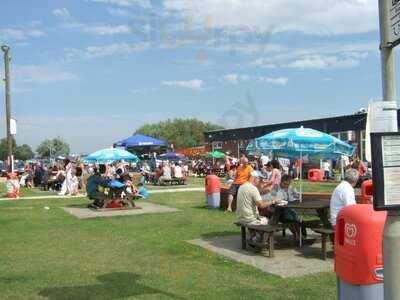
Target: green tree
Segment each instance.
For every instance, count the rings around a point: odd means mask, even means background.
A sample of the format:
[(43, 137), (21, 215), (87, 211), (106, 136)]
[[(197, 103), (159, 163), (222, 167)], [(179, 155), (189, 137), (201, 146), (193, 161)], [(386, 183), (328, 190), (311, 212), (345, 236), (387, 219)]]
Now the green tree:
[[(8, 139), (4, 138), (0, 140), (0, 160), (6, 160), (7, 156), (8, 149), (7, 140)], [(14, 154), (16, 147), (16, 142), (14, 138), (12, 138), (12, 150)]]
[(47, 139), (41, 142), (37, 148), (36, 151), (40, 157), (49, 157), (64, 156), (68, 156), (70, 152), (70, 148), (68, 144), (64, 140), (59, 137), (52, 139)]
[(33, 158), (35, 154), (34, 153), (30, 146), (26, 144), (22, 144), (24, 145), (17, 146), (15, 149), (14, 154), (15, 159), (22, 160), (28, 160)]
[(208, 122), (203, 122), (194, 118), (187, 119), (178, 118), (174, 119), (170, 119), (156, 123), (143, 125), (134, 132), (162, 139), (166, 141), (168, 145), (173, 144), (175, 149), (189, 147), (199, 146), (204, 144), (204, 132), (212, 130), (222, 129), (224, 127)]

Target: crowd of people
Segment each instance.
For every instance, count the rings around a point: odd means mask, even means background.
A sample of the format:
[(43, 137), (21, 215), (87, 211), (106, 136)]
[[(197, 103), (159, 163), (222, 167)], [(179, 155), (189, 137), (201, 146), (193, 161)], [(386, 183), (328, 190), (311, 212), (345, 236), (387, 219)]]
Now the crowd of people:
[[(81, 191), (86, 192), (89, 196), (93, 189), (93, 183), (92, 178), (99, 175), (109, 182), (114, 180), (119, 181), (125, 185), (125, 194), (129, 198), (141, 193), (145, 193), (144, 183), (145, 181), (144, 172), (140, 173), (141, 175), (139, 179), (138, 188), (133, 185), (131, 176), (128, 174), (132, 169), (132, 165), (128, 163), (121, 161), (105, 165), (93, 164), (85, 164), (80, 161), (72, 161), (66, 158), (65, 160), (51, 163), (47, 165), (37, 162), (26, 164), (23, 173), (19, 176), (15, 173), (9, 173), (7, 181), (7, 189), (10, 193), (14, 193), (15, 197), (19, 197), (19, 190), (21, 186), (29, 189), (34, 187), (38, 187), (45, 191), (57, 191), (59, 196), (64, 196), (69, 195), (74, 196), (78, 195)], [(97, 191), (101, 190), (100, 186), (96, 186)], [(103, 194), (107, 195), (103, 190)], [(112, 198), (111, 194), (108, 198)]]
[[(270, 160), (267, 156), (264, 155), (250, 162), (246, 156), (242, 155), (239, 160), (235, 160), (227, 154), (225, 157), (225, 170), (227, 170), (227, 182), (231, 184), (228, 193), (228, 203), (226, 212), (232, 212), (232, 204), (235, 197), (237, 200), (237, 206), (236, 211), (238, 222), (253, 225), (263, 225), (268, 224), (270, 218), (274, 215), (274, 211), (278, 205), (280, 210), (279, 221), (283, 223), (289, 223), (294, 224), (293, 232), (296, 236), (300, 236), (299, 231), (302, 230), (302, 236), (305, 237), (307, 233), (302, 223), (302, 219), (295, 210), (283, 207), (289, 202), (300, 200), (300, 195), (291, 182), (297, 178), (296, 175), (285, 170), (277, 159)], [(330, 203), (330, 221), (333, 228), (336, 222), (336, 216), (342, 207), (356, 203), (354, 188), (363, 180), (367, 179), (367, 169), (363, 163), (357, 159), (349, 159), (348, 163), (345, 167), (344, 178), (334, 191)], [(301, 167), (301, 162), (293, 161), (296, 168)]]
[(153, 173), (147, 163), (145, 163), (142, 168), (145, 172), (146, 176), (146, 180), (155, 184), (162, 185), (169, 181), (177, 179), (178, 183), (185, 184), (186, 179), (189, 175), (189, 168), (188, 164), (184, 164), (180, 161), (175, 162), (163, 161), (156, 166), (156, 167)]

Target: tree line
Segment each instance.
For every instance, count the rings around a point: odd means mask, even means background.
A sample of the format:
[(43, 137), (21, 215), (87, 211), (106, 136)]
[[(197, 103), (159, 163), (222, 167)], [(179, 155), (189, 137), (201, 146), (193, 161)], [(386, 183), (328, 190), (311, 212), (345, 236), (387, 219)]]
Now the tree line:
[[(36, 149), (36, 153), (39, 158), (47, 157), (68, 156), (70, 153), (70, 148), (68, 144), (63, 139), (59, 138), (46, 139), (40, 143)], [(14, 138), (12, 140), (12, 151), (15, 159), (20, 160), (27, 160), (35, 158), (35, 153), (30, 146), (26, 144), (18, 145), (17, 144)], [(0, 160), (5, 160), (7, 156), (7, 138), (0, 139)]]
[(181, 118), (177, 118), (173, 119), (170, 119), (156, 123), (146, 124), (138, 128), (134, 133), (135, 134), (139, 133), (142, 134), (165, 140), (170, 147), (172, 144), (175, 149), (199, 146), (203, 145), (205, 141), (204, 136), (204, 132), (214, 130), (223, 129), (223, 127), (219, 125), (208, 122), (204, 122), (194, 118), (189, 118), (185, 119)]
[[(204, 145), (204, 132), (214, 130), (223, 129), (222, 126), (208, 122), (204, 122), (194, 118), (176, 118), (174, 119), (169, 119), (155, 123), (144, 124), (135, 131), (134, 134), (140, 133), (141, 134), (150, 136), (164, 140), (170, 148), (172, 144), (174, 149), (179, 149)], [(36, 154), (28, 144), (17, 145), (15, 139), (12, 139), (12, 145), (14, 158), (20, 160), (28, 160), (33, 158), (36, 156), (42, 158), (47, 157), (68, 156), (70, 153), (70, 146), (62, 138), (58, 137), (56, 138), (43, 140), (36, 148)], [(0, 140), (0, 160), (5, 160), (7, 156), (7, 140), (4, 138)]]

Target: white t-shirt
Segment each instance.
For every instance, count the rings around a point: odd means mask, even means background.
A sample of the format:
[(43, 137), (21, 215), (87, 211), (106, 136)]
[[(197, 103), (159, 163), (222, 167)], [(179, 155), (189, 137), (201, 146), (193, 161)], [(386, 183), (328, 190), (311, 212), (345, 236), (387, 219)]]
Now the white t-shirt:
[(329, 162), (325, 162), (324, 161), (323, 166), (324, 171), (329, 172), (330, 170), (330, 163)]
[(354, 189), (351, 185), (351, 184), (346, 181), (342, 181), (335, 189), (332, 194), (330, 202), (330, 221), (333, 226), (337, 225), (336, 224), (336, 219), (339, 212), (343, 207), (350, 205), (356, 204), (355, 197)]
[(249, 182), (246, 182), (240, 186), (237, 196), (237, 206), (236, 213), (238, 222), (247, 224), (256, 221), (259, 216), (257, 202), (262, 201), (262, 199), (258, 189), (254, 185)]

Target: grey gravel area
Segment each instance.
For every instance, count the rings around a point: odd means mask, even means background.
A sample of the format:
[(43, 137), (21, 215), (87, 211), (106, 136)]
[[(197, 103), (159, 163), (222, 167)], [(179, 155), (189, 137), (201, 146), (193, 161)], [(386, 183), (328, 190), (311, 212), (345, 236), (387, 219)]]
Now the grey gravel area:
[(71, 214), (80, 219), (94, 218), (101, 217), (126, 216), (147, 214), (168, 213), (180, 211), (178, 209), (161, 205), (146, 202), (142, 202), (138, 203), (137, 202), (137, 206), (141, 209), (123, 209), (121, 210), (117, 209), (107, 210), (109, 211), (100, 210), (98, 211), (90, 209), (84, 206), (74, 206), (62, 207), (63, 210)]
[[(241, 249), (241, 240), (240, 235), (234, 235), (230, 236), (222, 236), (204, 239), (200, 239), (188, 241), (190, 243), (201, 247), (207, 250), (232, 259), (239, 262), (252, 266), (265, 272), (279, 276), (284, 278), (289, 277), (298, 277), (323, 272), (333, 272), (333, 266), (332, 252), (328, 252), (328, 257), (326, 261), (321, 259), (321, 246), (320, 242), (309, 242), (301, 248), (297, 247), (286, 238), (277, 238), (275, 241), (275, 256), (272, 258), (257, 253), (250, 249), (245, 250)], [(328, 250), (331, 250), (331, 246), (329, 243)]]

